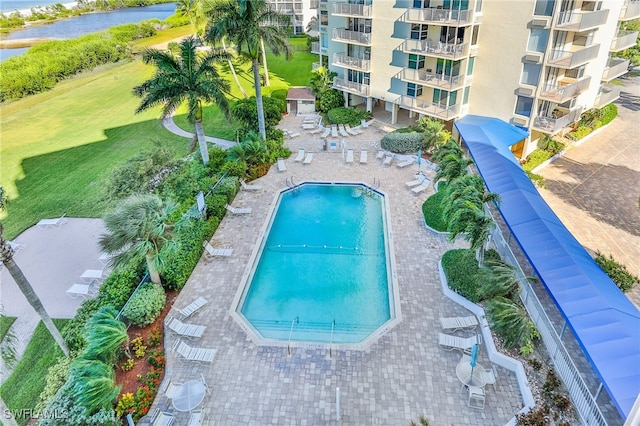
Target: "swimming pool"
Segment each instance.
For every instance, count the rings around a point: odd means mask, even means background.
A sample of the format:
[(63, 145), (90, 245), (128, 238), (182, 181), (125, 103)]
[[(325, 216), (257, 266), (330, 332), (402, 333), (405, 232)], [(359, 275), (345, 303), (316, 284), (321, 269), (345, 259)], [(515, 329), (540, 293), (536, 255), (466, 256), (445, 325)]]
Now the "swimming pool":
[(373, 334), (382, 335), (390, 320), (396, 319), (396, 312), (385, 198), (382, 193), (361, 184), (336, 184), (306, 183), (279, 194), (260, 245), (250, 266), (235, 311), (260, 338), (272, 341), (283, 341), (350, 344), (362, 342)]

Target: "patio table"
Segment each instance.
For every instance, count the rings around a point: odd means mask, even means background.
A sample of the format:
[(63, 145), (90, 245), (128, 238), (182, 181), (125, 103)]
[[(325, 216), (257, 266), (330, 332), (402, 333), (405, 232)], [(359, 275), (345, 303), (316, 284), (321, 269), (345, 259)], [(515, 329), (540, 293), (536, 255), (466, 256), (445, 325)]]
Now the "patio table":
[(188, 412), (196, 408), (204, 399), (206, 391), (205, 384), (199, 380), (192, 380), (183, 384), (176, 389), (172, 399), (172, 405), (177, 411), (184, 412)]
[(477, 363), (473, 370), (468, 359), (466, 359), (458, 363), (456, 367), (456, 374), (459, 380), (466, 386), (480, 387), (484, 387), (486, 383), (484, 379), (484, 369), (482, 365)]

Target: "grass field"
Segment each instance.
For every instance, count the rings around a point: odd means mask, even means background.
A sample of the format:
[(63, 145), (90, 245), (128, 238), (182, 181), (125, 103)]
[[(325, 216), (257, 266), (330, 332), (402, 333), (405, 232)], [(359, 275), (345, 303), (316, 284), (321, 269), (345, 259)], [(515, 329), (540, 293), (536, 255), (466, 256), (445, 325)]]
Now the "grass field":
[[(63, 356), (62, 352), (58, 347), (41, 321), (37, 327), (27, 347), (23, 356), (10, 375), (0, 388), (2, 398), (9, 408), (14, 410), (34, 408), (39, 400), (39, 396), (44, 388), (47, 370), (54, 364), (59, 357)], [(68, 320), (54, 319), (56, 325), (60, 330)], [(24, 425), (28, 419), (18, 417), (17, 424)]]
[(13, 317), (3, 316), (1, 317), (0, 318), (0, 342), (3, 340), (9, 329), (13, 323), (16, 319), (16, 317)]

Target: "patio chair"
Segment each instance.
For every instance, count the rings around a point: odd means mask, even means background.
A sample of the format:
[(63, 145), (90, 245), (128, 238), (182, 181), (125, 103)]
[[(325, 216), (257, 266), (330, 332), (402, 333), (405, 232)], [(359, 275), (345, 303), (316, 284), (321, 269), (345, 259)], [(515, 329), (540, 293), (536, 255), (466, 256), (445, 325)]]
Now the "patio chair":
[(188, 324), (184, 323), (176, 318), (170, 317), (166, 320), (167, 327), (170, 333), (182, 337), (184, 337), (190, 340), (196, 340), (202, 337), (207, 327), (202, 325)]
[(421, 173), (420, 173), (416, 175), (414, 180), (406, 182), (404, 184), (410, 188), (412, 188), (416, 186), (421, 184), (425, 179), (427, 177)]
[(366, 150), (361, 150), (359, 163), (362, 164), (367, 164), (368, 158), (368, 151)]
[(426, 178), (421, 182), (421, 184), (411, 189), (416, 194), (421, 192), (427, 189), (430, 183), (430, 179)]
[(314, 129), (309, 132), (311, 135), (315, 135), (322, 132), (326, 130), (323, 126), (322, 124), (319, 124), (317, 128)]
[(61, 217), (55, 218), (43, 219), (38, 222), (37, 225), (40, 228), (59, 228), (64, 224), (68, 222), (66, 218), (64, 213)]
[(151, 422), (152, 426), (169, 426), (174, 424), (175, 420), (174, 416), (170, 413), (161, 411), (157, 409), (153, 416)]
[(496, 367), (494, 366), (493, 366), (489, 369), (482, 369), (481, 371), (483, 379), (484, 382), (488, 385), (492, 385), (495, 391), (497, 384), (497, 380), (498, 376)]
[(380, 160), (385, 156), (385, 152), (381, 150), (379, 150), (376, 156), (377, 161), (378, 160)]
[(483, 388), (473, 386), (469, 386), (468, 406), (471, 408), (484, 409), (485, 399), (485, 393)]
[(390, 166), (393, 159), (393, 156), (389, 155), (387, 155), (384, 160), (382, 164), (384, 166)]
[(289, 134), (289, 138), (293, 139), (294, 138), (299, 136), (302, 134), (299, 132), (294, 132), (296, 133), (291, 133)]
[(333, 124), (331, 128), (331, 135), (333, 138), (337, 138), (338, 136), (338, 130), (337, 125)]
[(330, 127), (326, 127), (325, 129), (324, 127), (324, 131), (320, 136), (320, 138), (323, 139), (327, 138), (330, 134), (332, 130), (331, 129)]
[(474, 329), (479, 324), (477, 319), (475, 315), (460, 317), (454, 317), (440, 318), (440, 322), (443, 330), (448, 331), (453, 331), (469, 329)]
[(353, 149), (349, 149), (348, 151), (347, 149), (346, 159), (347, 160), (345, 160), (347, 164), (353, 164)]
[(307, 165), (311, 163), (313, 158), (313, 153), (309, 152), (310, 153), (307, 153), (305, 158), (303, 162), (303, 164)]
[(230, 204), (225, 204), (225, 209), (234, 214), (235, 215), (249, 214), (252, 212), (252, 208), (235, 208), (229, 205)]
[(361, 134), (363, 132), (356, 128), (351, 128), (348, 124), (346, 125), (345, 126), (345, 130), (350, 134), (353, 136), (357, 136)]
[(173, 399), (174, 395), (175, 395), (177, 390), (182, 386), (182, 383), (176, 383), (171, 380), (168, 383), (164, 392), (166, 397), (169, 399)]
[(213, 362), (217, 353), (217, 349), (199, 348), (191, 347), (186, 343), (178, 339), (173, 347), (178, 356), (179, 361), (184, 362), (192, 362), (198, 364), (208, 364)]
[(438, 342), (441, 348), (449, 351), (454, 350), (458, 350), (463, 352), (470, 349), (474, 344), (482, 344), (482, 337), (480, 334), (466, 338), (464, 338), (453, 335), (443, 333), (439, 333), (439, 338)]
[(303, 161), (305, 154), (305, 153), (304, 149), (300, 149), (299, 151), (298, 149), (298, 153), (295, 159), (294, 160), (295, 162), (299, 162)]
[(208, 417), (204, 411), (202, 410), (195, 410), (190, 412), (189, 420), (188, 421), (187, 426), (200, 426), (208, 423), (205, 419)]
[(403, 168), (409, 166), (414, 162), (413, 158), (409, 159), (408, 159), (401, 162), (397, 163), (397, 167), (399, 168)]
[(207, 300), (202, 297), (198, 297), (198, 298), (188, 305), (181, 309), (176, 308), (176, 310), (180, 315), (180, 319), (183, 320), (193, 315), (208, 303)]
[(343, 124), (339, 124), (338, 128), (339, 132), (340, 135), (344, 137), (348, 137), (349, 135), (346, 130)]
[(201, 372), (200, 374), (201, 378), (201, 382), (203, 383), (205, 389), (206, 395), (211, 395), (211, 393), (206, 381), (203, 374)]
[(247, 190), (258, 190), (262, 189), (262, 185), (254, 184), (247, 184), (243, 179), (239, 179), (242, 189)]

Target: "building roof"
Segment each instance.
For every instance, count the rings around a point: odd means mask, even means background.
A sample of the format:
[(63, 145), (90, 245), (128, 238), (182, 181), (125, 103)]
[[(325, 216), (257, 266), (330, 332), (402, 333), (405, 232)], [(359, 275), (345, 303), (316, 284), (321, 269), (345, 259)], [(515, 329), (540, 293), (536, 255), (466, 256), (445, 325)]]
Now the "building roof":
[(495, 118), (475, 116), (466, 116), (455, 124), (473, 159), (489, 191), (500, 194), (501, 200), (499, 210), (509, 228), (575, 336), (579, 344), (623, 418), (627, 418), (640, 392), (640, 313), (569, 231), (542, 198), (511, 152), (508, 147), (526, 137), (526, 132)]
[(315, 95), (312, 93), (310, 88), (306, 87), (293, 87), (287, 92), (286, 101), (293, 100), (311, 100), (315, 101)]

